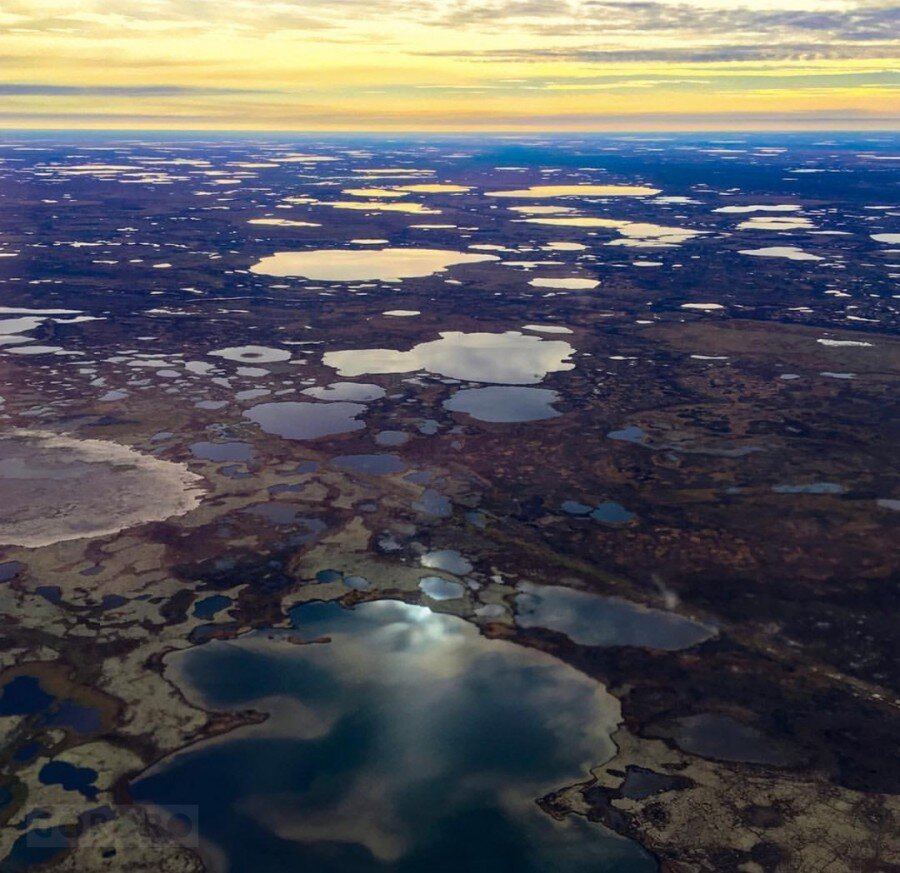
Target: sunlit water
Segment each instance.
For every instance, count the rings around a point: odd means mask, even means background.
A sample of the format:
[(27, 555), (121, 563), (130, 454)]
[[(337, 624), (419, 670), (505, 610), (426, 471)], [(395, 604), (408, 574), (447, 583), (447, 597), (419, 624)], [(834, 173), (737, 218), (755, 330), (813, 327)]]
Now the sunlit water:
[(418, 606), (386, 601), (364, 604), (349, 612), (334, 604), (310, 604), (293, 609), (292, 622), (304, 639), (329, 641), (297, 646), (261, 631), (232, 642), (214, 642), (170, 657), (168, 671), (192, 700), (219, 709), (255, 708), (272, 714), (267, 722), (173, 756), (135, 783), (131, 792), (141, 804), (196, 804), (204, 856), (212, 870), (234, 873), (283, 873), (288, 870), (322, 873), (460, 873), (650, 873), (656, 865), (639, 847), (575, 816), (557, 823), (534, 803), (544, 793), (587, 776), (587, 768), (609, 758), (615, 750), (609, 736), (619, 718), (619, 704), (597, 683), (547, 655), (503, 641), (484, 639), (471, 624)]

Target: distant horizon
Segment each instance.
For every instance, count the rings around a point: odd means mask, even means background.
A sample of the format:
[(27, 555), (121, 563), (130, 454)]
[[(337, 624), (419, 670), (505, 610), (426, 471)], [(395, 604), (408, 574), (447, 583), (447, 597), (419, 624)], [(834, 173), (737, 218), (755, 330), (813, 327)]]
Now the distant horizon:
[(0, 129), (281, 130), (319, 132), (536, 132), (547, 129), (580, 132), (748, 130), (900, 130), (900, 13), (891, 0), (276, 0), (0, 0), (0, 24), (4, 39), (0, 88)]
[(820, 128), (788, 127), (618, 128), (565, 129), (561, 128), (495, 129), (470, 129), (458, 128), (436, 129), (317, 129), (265, 128), (117, 127), (7, 127), (0, 124), (0, 134), (39, 135), (67, 134), (104, 135), (130, 134), (252, 136), (257, 135), (315, 137), (335, 136), (340, 137), (389, 137), (406, 136), (429, 137), (504, 137), (527, 136), (553, 137), (574, 136), (621, 136), (766, 135), (771, 134), (794, 135), (839, 135), (872, 134), (900, 136), (900, 121), (896, 127), (824, 127)]

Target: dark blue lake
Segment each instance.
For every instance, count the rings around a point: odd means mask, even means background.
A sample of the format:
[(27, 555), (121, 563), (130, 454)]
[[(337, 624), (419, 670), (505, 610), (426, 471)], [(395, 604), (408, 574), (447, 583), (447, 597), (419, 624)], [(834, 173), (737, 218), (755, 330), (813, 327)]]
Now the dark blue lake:
[[(204, 857), (211, 870), (251, 873), (464, 873), (651, 873), (657, 865), (640, 847), (576, 816), (557, 823), (534, 802), (545, 793), (587, 777), (589, 767), (607, 760), (615, 751), (609, 736), (619, 719), (619, 704), (602, 686), (544, 653), (481, 637), (474, 626), (458, 618), (394, 601), (379, 601), (345, 610), (335, 604), (309, 604), (293, 609), (294, 632), (257, 632), (233, 641), (214, 641), (168, 658), (168, 674), (193, 702), (218, 710), (254, 708), (271, 714), (269, 720), (170, 757), (131, 785), (134, 798), (144, 804), (196, 805)], [(296, 635), (318, 643), (297, 646)]]

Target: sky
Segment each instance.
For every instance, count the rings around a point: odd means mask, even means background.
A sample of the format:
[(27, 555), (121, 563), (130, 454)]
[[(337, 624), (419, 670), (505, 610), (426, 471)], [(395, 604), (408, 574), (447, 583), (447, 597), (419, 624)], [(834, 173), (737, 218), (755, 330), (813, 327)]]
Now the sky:
[(900, 118), (900, 5), (868, 0), (280, 0), (0, 0), (0, 128), (65, 128), (344, 131), (523, 131), (795, 129), (897, 129)]

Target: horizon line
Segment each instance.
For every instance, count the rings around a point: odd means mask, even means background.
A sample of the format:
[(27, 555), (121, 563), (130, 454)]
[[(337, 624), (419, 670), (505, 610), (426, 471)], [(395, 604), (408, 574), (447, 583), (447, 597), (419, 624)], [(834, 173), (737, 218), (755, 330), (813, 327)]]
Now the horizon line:
[(249, 128), (155, 127), (22, 127), (6, 126), (0, 123), (0, 134), (84, 134), (149, 133), (255, 135), (264, 134), (291, 135), (390, 136), (403, 135), (432, 136), (505, 136), (522, 135), (541, 136), (626, 134), (645, 135), (649, 134), (684, 135), (707, 133), (724, 134), (780, 133), (785, 134), (863, 133), (900, 134), (900, 123), (883, 127), (812, 127), (764, 126), (756, 127), (734, 126), (683, 128), (618, 127), (612, 128), (507, 128), (485, 129), (463, 128), (429, 129), (404, 128), (392, 129), (337, 128), (333, 129)]

